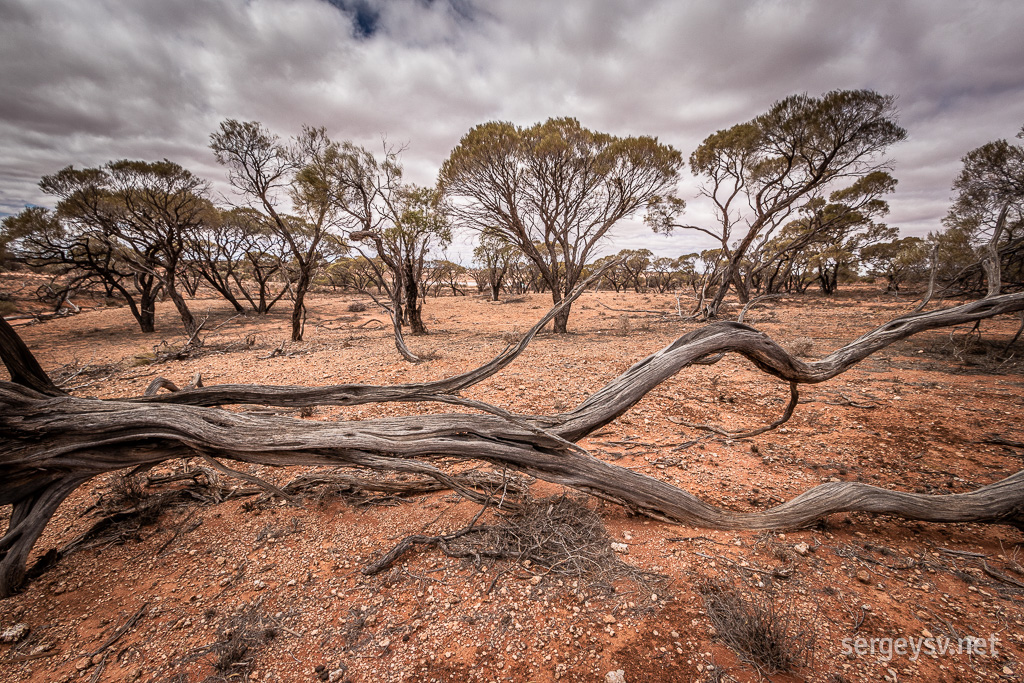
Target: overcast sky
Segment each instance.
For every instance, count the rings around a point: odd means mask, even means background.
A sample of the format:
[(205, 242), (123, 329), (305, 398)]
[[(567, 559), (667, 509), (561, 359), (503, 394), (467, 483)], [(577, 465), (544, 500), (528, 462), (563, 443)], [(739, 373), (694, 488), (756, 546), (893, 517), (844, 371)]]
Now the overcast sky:
[[(285, 138), (305, 124), (325, 126), (332, 137), (378, 148), (381, 136), (409, 145), (403, 157), (408, 179), (428, 185), (454, 145), (473, 125), (495, 119), (527, 125), (555, 116), (574, 116), (586, 127), (622, 135), (654, 135), (688, 155), (709, 134), (762, 113), (775, 101), (796, 92), (817, 95), (833, 89), (868, 88), (895, 95), (908, 139), (892, 149), (898, 186), (888, 223), (917, 236), (939, 227), (963, 153), (988, 141), (1014, 136), (1024, 123), (1024, 3), (1019, 0), (838, 0), (801, 2), (581, 0), (0, 0), (0, 214), (15, 213), (27, 204), (52, 204), (36, 187), (40, 177), (68, 165), (89, 166), (120, 158), (154, 160), (167, 157), (214, 181), (217, 189), (225, 192), (224, 174), (207, 147), (209, 135), (225, 117), (260, 121)], [(707, 245), (691, 235), (655, 236), (637, 220), (619, 226), (605, 251), (644, 247), (670, 257)], [(687, 222), (711, 221), (687, 168), (679, 193), (689, 201)]]

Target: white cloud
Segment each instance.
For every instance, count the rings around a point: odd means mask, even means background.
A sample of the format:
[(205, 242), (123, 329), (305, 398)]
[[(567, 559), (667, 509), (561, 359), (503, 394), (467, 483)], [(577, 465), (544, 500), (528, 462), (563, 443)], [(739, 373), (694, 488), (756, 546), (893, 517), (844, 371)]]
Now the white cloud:
[[(574, 115), (586, 126), (619, 134), (651, 134), (689, 154), (707, 134), (762, 113), (775, 100), (796, 92), (820, 93), (837, 88), (870, 88), (897, 95), (909, 139), (893, 150), (900, 182), (889, 221), (915, 235), (937, 228), (949, 200), (949, 187), (964, 152), (988, 140), (1014, 135), (1024, 121), (1024, 52), (1019, 47), (1024, 8), (1019, 2), (928, 0), (885, 2), (731, 0), (713, 3), (590, 1), (490, 3), (467, 0), (265, 0), (90, 2), (67, 0), (0, 0), (0, 141), (6, 162), (0, 169), (0, 212), (16, 212), (27, 203), (48, 203), (35, 186), (39, 177), (69, 164), (94, 165), (115, 158), (171, 158), (223, 185), (223, 175), (206, 146), (209, 135), (223, 118), (258, 119), (283, 136), (295, 133), (303, 123), (326, 126), (333, 136), (376, 147), (383, 133), (393, 142), (408, 143), (405, 159), (409, 179), (428, 184), (452, 147), (472, 125), (496, 118), (526, 125), (553, 116)], [(610, 248), (645, 246), (666, 256), (700, 246), (689, 237), (662, 238), (635, 221), (621, 226)], [(709, 220), (708, 210), (692, 199), (696, 185), (688, 173), (680, 193), (690, 201), (689, 221)], [(357, 10), (372, 21), (373, 33), (362, 36), (352, 22)]]

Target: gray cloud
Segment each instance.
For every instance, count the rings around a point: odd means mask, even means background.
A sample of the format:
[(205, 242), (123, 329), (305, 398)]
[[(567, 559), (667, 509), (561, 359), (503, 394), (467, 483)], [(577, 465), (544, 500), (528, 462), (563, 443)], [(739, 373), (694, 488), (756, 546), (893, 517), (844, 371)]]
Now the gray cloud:
[[(991, 139), (1012, 136), (1024, 122), (1024, 53), (1018, 45), (1024, 10), (1019, 2), (927, 0), (900, 2), (729, 0), (713, 3), (521, 0), (512, 4), (462, 0), (142, 0), (130, 4), (63, 0), (0, 0), (0, 140), (5, 162), (0, 169), (0, 212), (14, 213), (28, 203), (48, 203), (36, 187), (39, 177), (69, 164), (92, 165), (116, 158), (171, 158), (212, 179), (224, 190), (223, 173), (206, 147), (208, 136), (225, 117), (260, 120), (283, 136), (295, 133), (303, 123), (326, 126), (333, 136), (376, 147), (382, 135), (408, 146), (404, 157), (409, 179), (428, 184), (452, 147), (471, 126), (493, 118), (527, 124), (552, 116), (575, 115), (585, 126), (620, 134), (651, 134), (689, 154), (707, 134), (757, 115), (778, 99), (799, 91), (814, 94), (837, 88), (871, 88), (898, 95), (902, 120), (911, 137), (893, 150), (899, 183), (890, 220), (911, 235), (936, 229), (949, 201), (949, 187), (963, 153)], [(622, 225), (609, 249), (644, 246), (667, 256), (700, 246), (691, 236), (658, 237), (637, 221)], [(706, 206), (690, 201), (688, 221), (710, 221)], [(697, 185), (687, 173), (680, 194), (692, 200)]]

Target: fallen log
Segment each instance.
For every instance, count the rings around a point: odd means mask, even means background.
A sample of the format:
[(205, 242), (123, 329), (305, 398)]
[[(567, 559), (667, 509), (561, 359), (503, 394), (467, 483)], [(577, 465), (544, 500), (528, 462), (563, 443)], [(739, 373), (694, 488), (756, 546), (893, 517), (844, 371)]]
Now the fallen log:
[[(835, 512), (860, 511), (934, 522), (1008, 523), (1024, 530), (1024, 471), (968, 493), (941, 496), (906, 493), (850, 482), (826, 483), (774, 508), (754, 513), (722, 510), (675, 486), (592, 457), (575, 443), (623, 414), (655, 387), (684, 368), (716, 354), (731, 352), (746, 356), (761, 370), (795, 385), (827, 381), (883, 347), (922, 331), (978, 321), (1001, 314), (1024, 310), (1024, 292), (985, 299), (945, 309), (906, 315), (884, 324), (817, 362), (802, 362), (758, 330), (739, 323), (716, 322), (691, 332), (632, 366), (571, 411), (554, 415), (513, 415), (500, 408), (458, 397), (458, 392), (500, 371), (522, 352), (535, 332), (561, 308), (552, 309), (522, 341), (485, 365), (447, 380), (398, 386), (338, 385), (319, 387), (249, 385), (217, 385), (122, 399), (101, 400), (68, 396), (55, 386), (11, 327), (0, 322), (0, 352), (13, 380), (0, 386), (0, 504), (14, 505), (8, 530), (0, 540), (0, 596), (10, 595), (22, 582), (29, 553), (59, 504), (76, 488), (98, 474), (126, 468), (150, 466), (174, 458), (197, 456), (268, 465), (351, 466), (429, 476), (452, 488), (459, 486), (435, 463), (449, 458), (485, 461), (622, 504), (651, 516), (695, 526), (723, 529), (780, 529), (804, 526)], [(254, 404), (295, 407), (395, 401), (438, 401), (482, 409), (486, 414), (457, 413), (329, 423), (227, 412), (217, 405)]]

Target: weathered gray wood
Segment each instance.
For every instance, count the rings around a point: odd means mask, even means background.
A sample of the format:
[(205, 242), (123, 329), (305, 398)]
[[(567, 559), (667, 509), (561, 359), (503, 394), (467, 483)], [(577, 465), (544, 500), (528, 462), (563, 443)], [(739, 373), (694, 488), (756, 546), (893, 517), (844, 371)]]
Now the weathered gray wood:
[[(570, 412), (548, 416), (511, 415), (498, 408), (461, 399), (454, 394), (497, 372), (521, 353), (530, 337), (479, 369), (440, 382), (400, 386), (340, 385), (317, 388), (234, 385), (215, 386), (121, 400), (101, 400), (49, 395), (15, 382), (0, 382), (0, 504), (14, 504), (11, 526), (0, 543), (0, 596), (10, 594), (21, 582), (29, 551), (61, 500), (81, 483), (100, 473), (196, 454), (260, 464), (356, 466), (421, 474), (450, 481), (431, 461), (451, 457), (486, 461), (618, 502), (645, 513), (691, 525), (727, 529), (798, 528), (837, 511), (863, 511), (937, 522), (1002, 522), (1024, 528), (1024, 471), (970, 493), (941, 496), (911, 494), (846, 482), (824, 484), (768, 511), (743, 513), (719, 509), (674, 486), (591, 457), (574, 443), (627, 411), (656, 386), (684, 368), (717, 353), (736, 352), (750, 359), (762, 370), (794, 384), (825, 382), (887, 345), (924, 330), (977, 321), (995, 315), (1024, 310), (1024, 293), (998, 296), (942, 310), (911, 314), (885, 324), (819, 361), (808, 364), (793, 357), (763, 333), (742, 324), (718, 322), (689, 333), (628, 369)], [(433, 400), (482, 407), (492, 414), (447, 414), (329, 423), (232, 413), (208, 406), (233, 403), (255, 403), (294, 407), (323, 404), (352, 405), (376, 401), (412, 401)]]

